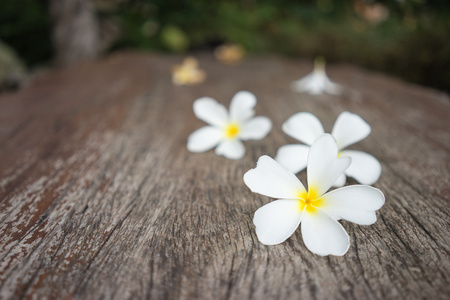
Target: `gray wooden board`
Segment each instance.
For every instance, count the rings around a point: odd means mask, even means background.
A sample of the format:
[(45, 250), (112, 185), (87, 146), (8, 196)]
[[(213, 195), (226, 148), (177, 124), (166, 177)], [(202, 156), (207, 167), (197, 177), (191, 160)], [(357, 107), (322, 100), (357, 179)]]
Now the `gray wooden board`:
[[(329, 76), (346, 87), (345, 94), (338, 96), (297, 94), (290, 91), (289, 83), (311, 71), (312, 63), (269, 57), (253, 57), (236, 66), (221, 65), (208, 55), (200, 55), (200, 65), (208, 74), (206, 82), (194, 87), (178, 87), (171, 83), (170, 68), (182, 58), (122, 52), (101, 60), (46, 73), (19, 92), (0, 96), (0, 235), (0, 281), (2, 298), (55, 299), (113, 299), (136, 298), (172, 299), (446, 299), (449, 294), (449, 194), (450, 104), (448, 95), (348, 65), (335, 65), (328, 68)], [(329, 132), (338, 114), (345, 110), (360, 114), (372, 127), (371, 136), (350, 148), (371, 153), (381, 161), (383, 170), (380, 180), (375, 185), (386, 195), (386, 204), (377, 214), (377, 224), (363, 226), (341, 221), (351, 238), (351, 248), (344, 257), (319, 257), (306, 249), (299, 230), (284, 243), (274, 246), (263, 246), (257, 239), (252, 221), (254, 211), (273, 199), (251, 193), (242, 180), (243, 174), (255, 165), (260, 155), (267, 154), (273, 157), (281, 145), (296, 142), (281, 131), (281, 124), (295, 112), (308, 111), (318, 116)], [(186, 149), (187, 135), (204, 125), (192, 112), (192, 101), (203, 96), (210, 96), (227, 105), (234, 94), (241, 90), (249, 90), (257, 96), (256, 114), (268, 116), (273, 122), (273, 130), (264, 140), (246, 142), (246, 156), (237, 162), (214, 155), (213, 151), (200, 154), (189, 153)], [(298, 176), (304, 181), (304, 172)]]

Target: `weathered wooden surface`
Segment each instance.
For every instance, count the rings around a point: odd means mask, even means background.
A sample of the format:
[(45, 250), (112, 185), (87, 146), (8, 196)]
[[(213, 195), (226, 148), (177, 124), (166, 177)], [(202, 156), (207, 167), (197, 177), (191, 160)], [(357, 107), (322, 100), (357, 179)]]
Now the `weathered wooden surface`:
[[(103, 299), (144, 298), (163, 299), (445, 299), (450, 294), (449, 281), (449, 190), (450, 108), (448, 96), (350, 66), (332, 66), (328, 70), (331, 77), (348, 88), (346, 95), (336, 97), (293, 94), (288, 87), (291, 81), (310, 71), (312, 64), (265, 57), (249, 59), (239, 66), (222, 66), (207, 55), (200, 58), (201, 65), (208, 73), (207, 83), (194, 87), (176, 87), (171, 84), (169, 70), (180, 58), (135, 54), (118, 54), (104, 60), (50, 73), (18, 93), (0, 97), (0, 199), (0, 278), (2, 298)], [(344, 257), (320, 257), (309, 252), (304, 245), (299, 230), (285, 243), (275, 246), (264, 246), (257, 241), (252, 222), (254, 211), (271, 199), (251, 193), (242, 180), (243, 174), (255, 165), (257, 158), (264, 154), (274, 156), (278, 147), (293, 141), (281, 132), (281, 124), (296, 111), (309, 111), (319, 116), (328, 132), (339, 113), (346, 110), (359, 114), (372, 126), (372, 135), (352, 148), (370, 152), (382, 162), (383, 172), (376, 186), (386, 194), (386, 204), (378, 213), (378, 222), (370, 227), (342, 222), (351, 237), (351, 248)], [(192, 103), (197, 97), (210, 96), (228, 105), (235, 92), (245, 89), (255, 93), (258, 99), (257, 114), (270, 116), (275, 126), (265, 140), (246, 142), (247, 154), (243, 160), (233, 161), (217, 156), (212, 152), (193, 154), (186, 151), (186, 139), (190, 133), (204, 124), (193, 116)]]

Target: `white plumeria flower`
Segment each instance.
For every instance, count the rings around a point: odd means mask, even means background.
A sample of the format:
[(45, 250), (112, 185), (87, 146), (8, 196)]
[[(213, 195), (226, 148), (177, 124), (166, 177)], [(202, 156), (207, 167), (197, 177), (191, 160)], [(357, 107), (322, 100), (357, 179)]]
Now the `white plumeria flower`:
[(260, 242), (266, 245), (273, 245), (281, 243), (290, 237), (301, 223), (301, 232), (306, 247), (311, 251), (319, 255), (343, 255), (348, 251), (350, 244), (348, 234), (338, 221), (342, 219), (362, 225), (369, 225), (376, 222), (376, 216), (375, 211), (381, 208), (385, 201), (383, 193), (378, 189), (363, 185), (353, 185), (334, 190), (329, 193), (325, 193), (351, 163), (351, 157), (337, 158), (338, 149), (334, 139), (330, 134), (326, 134), (314, 142), (309, 152), (307, 173), (308, 191), (294, 174), (280, 165), (274, 160), (268, 156), (259, 157), (256, 168), (248, 171), (244, 176), (244, 182), (252, 191), (266, 196), (279, 199), (263, 206), (256, 211), (253, 220), (256, 227), (256, 233)]
[(257, 101), (255, 96), (251, 93), (246, 91), (240, 91), (231, 100), (229, 114), (224, 106), (213, 99), (208, 97), (198, 98), (193, 105), (194, 112), (197, 117), (210, 125), (201, 128), (195, 131), (189, 136), (187, 146), (188, 150), (192, 152), (203, 152), (211, 149), (217, 146), (215, 151), (217, 155), (222, 155), (230, 159), (239, 159), (243, 157), (245, 153), (245, 148), (241, 140), (248, 140), (252, 139), (256, 140), (264, 138), (270, 132), (272, 125), (271, 120), (264, 116), (254, 117), (254, 107)]
[[(338, 145), (338, 157), (344, 157), (348, 156), (352, 158), (352, 162), (349, 168), (345, 172), (332, 186), (338, 187), (343, 186), (346, 181), (346, 176), (352, 177), (359, 183), (370, 185), (374, 184), (379, 178), (381, 174), (381, 164), (375, 157), (365, 152), (350, 150), (343, 150), (347, 147), (366, 138), (371, 133), (371, 127), (358, 115), (348, 112), (342, 112), (337, 118), (331, 133)], [(313, 114), (306, 112), (294, 113), (282, 126), (283, 131), (288, 135), (307, 145), (291, 144), (280, 147), (275, 158), (277, 162), (292, 172), (297, 173), (301, 171), (306, 167), (309, 149), (315, 140), (325, 133), (324, 129), (320, 121)]]
[(296, 81), (292, 82), (291, 87), (293, 91), (298, 92), (304, 92), (308, 93), (312, 95), (318, 95), (324, 93), (332, 94), (336, 95), (341, 93), (342, 89), (340, 85), (335, 83), (331, 81), (326, 74), (325, 69), (325, 63), (323, 57), (316, 57), (314, 64), (314, 68), (313, 72), (300, 79)]

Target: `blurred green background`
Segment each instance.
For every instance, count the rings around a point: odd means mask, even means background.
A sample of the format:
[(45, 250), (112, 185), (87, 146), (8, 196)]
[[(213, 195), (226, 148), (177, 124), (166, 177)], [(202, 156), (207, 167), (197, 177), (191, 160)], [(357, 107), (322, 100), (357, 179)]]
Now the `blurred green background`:
[[(236, 43), (242, 45), (249, 55), (254, 54), (275, 53), (291, 57), (311, 58), (320, 53), (329, 61), (355, 63), (363, 67), (395, 75), (408, 81), (450, 92), (450, 5), (448, 0), (335, 1), (331, 0), (288, 1), (284, 0), (240, 1), (219, 1), (197, 0), (186, 1), (166, 0), (95, 0), (94, 4), (96, 16), (99, 20), (103, 52), (109, 52), (121, 49), (137, 49), (162, 52), (178, 52), (209, 51), (224, 43)], [(52, 23), (49, 14), (48, 1), (25, 0), (0, 0), (0, 39), (12, 48), (28, 68), (50, 64), (54, 55), (51, 38)]]

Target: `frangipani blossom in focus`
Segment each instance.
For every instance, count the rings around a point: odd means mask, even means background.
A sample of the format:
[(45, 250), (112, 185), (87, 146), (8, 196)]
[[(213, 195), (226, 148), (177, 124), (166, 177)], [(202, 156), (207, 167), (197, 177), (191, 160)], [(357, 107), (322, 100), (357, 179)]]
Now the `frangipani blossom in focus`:
[(291, 83), (291, 87), (293, 91), (298, 92), (304, 92), (308, 93), (312, 95), (318, 95), (324, 93), (332, 94), (336, 95), (341, 93), (342, 89), (340, 85), (330, 81), (325, 71), (325, 61), (323, 57), (320, 56), (315, 58), (314, 64), (314, 68), (313, 72), (298, 80)]
[(307, 173), (308, 191), (294, 174), (280, 165), (274, 160), (268, 156), (259, 157), (256, 168), (248, 171), (244, 176), (244, 182), (252, 191), (266, 196), (279, 199), (263, 206), (256, 211), (253, 220), (258, 238), (264, 245), (273, 245), (281, 243), (290, 237), (301, 223), (301, 232), (306, 247), (311, 251), (319, 255), (343, 255), (348, 251), (350, 244), (349, 237), (345, 230), (337, 220), (343, 219), (361, 225), (370, 225), (376, 222), (376, 216), (375, 211), (381, 208), (385, 201), (383, 193), (378, 189), (363, 185), (356, 185), (345, 187), (326, 193), (331, 186), (344, 172), (351, 162), (349, 157), (337, 158), (338, 149), (334, 139), (330, 134), (325, 134), (314, 142), (309, 152)]
[[(379, 178), (381, 174), (381, 165), (375, 157), (365, 152), (350, 150), (343, 150), (347, 147), (366, 138), (371, 133), (371, 127), (358, 115), (348, 112), (342, 112), (337, 118), (331, 133), (338, 145), (338, 157), (351, 157), (352, 161), (351, 165), (339, 179), (335, 182), (333, 186), (337, 187), (345, 185), (346, 180), (346, 176), (352, 177), (360, 183), (370, 185), (374, 184)], [(306, 112), (294, 113), (282, 126), (283, 131), (288, 135), (307, 145), (295, 144), (291, 144), (280, 147), (275, 158), (277, 162), (292, 172), (297, 173), (301, 171), (306, 167), (307, 163), (308, 154), (310, 147), (316, 139), (325, 133), (322, 124), (313, 114)]]
[(193, 85), (202, 83), (206, 77), (206, 72), (198, 68), (198, 62), (195, 58), (191, 57), (186, 57), (181, 65), (175, 65), (172, 69), (172, 80), (175, 85)]
[(197, 117), (210, 125), (201, 128), (195, 131), (189, 136), (187, 146), (188, 150), (192, 152), (204, 152), (217, 146), (215, 151), (217, 155), (222, 155), (230, 159), (239, 159), (243, 157), (245, 153), (245, 148), (241, 140), (256, 140), (264, 138), (270, 131), (272, 126), (271, 120), (264, 116), (254, 117), (254, 107), (257, 101), (255, 96), (251, 93), (246, 91), (240, 91), (232, 98), (229, 113), (224, 106), (213, 99), (208, 97), (204, 97), (196, 100), (193, 105), (194, 112)]

